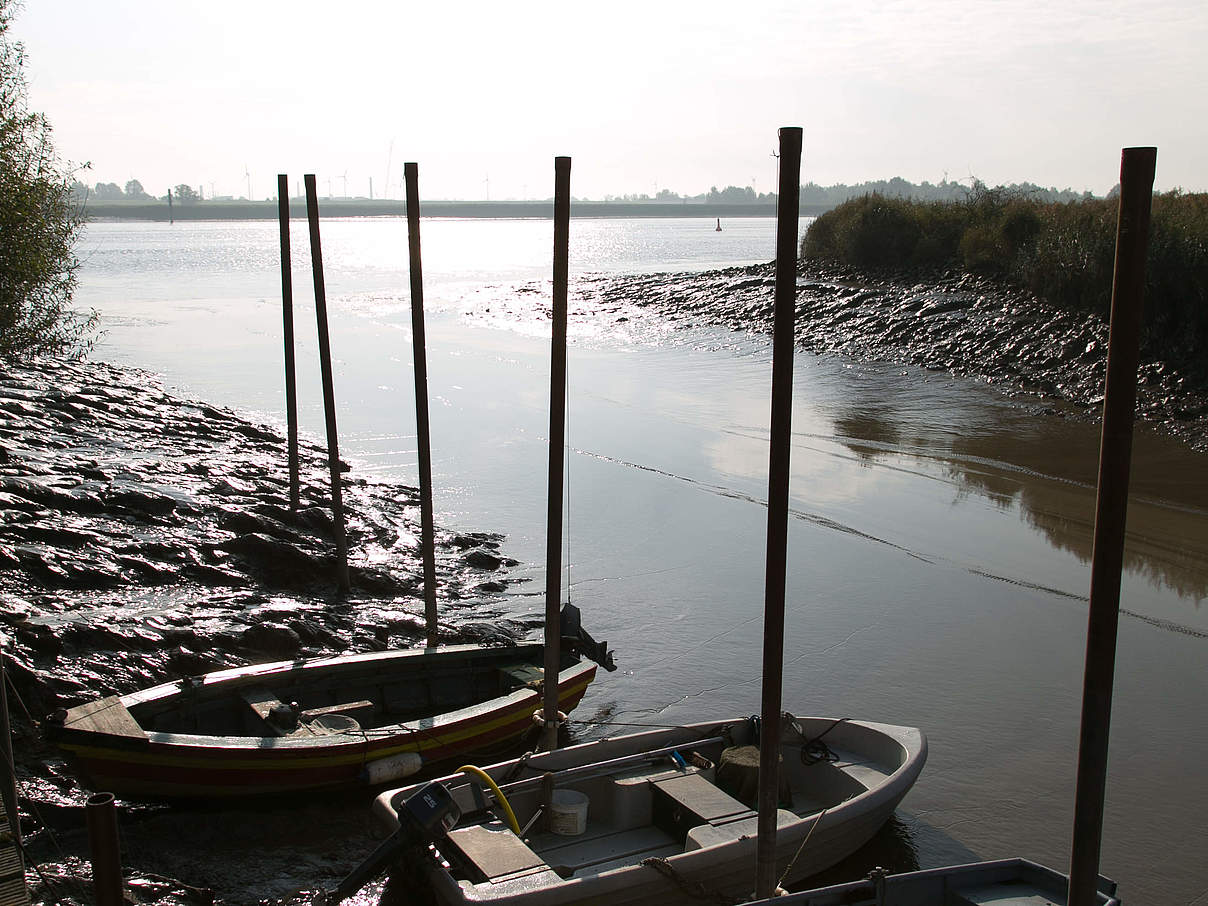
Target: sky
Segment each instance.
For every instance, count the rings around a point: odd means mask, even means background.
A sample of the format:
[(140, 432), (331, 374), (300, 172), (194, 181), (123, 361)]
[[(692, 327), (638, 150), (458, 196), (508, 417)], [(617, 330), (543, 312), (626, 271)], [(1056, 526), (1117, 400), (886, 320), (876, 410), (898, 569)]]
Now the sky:
[(61, 158), (91, 167), (78, 176), (85, 183), (139, 181), (154, 195), (182, 182), (215, 195), (274, 197), (277, 173), (317, 173), (320, 194), (360, 196), (400, 197), (403, 161), (418, 161), (422, 197), (502, 200), (551, 197), (555, 155), (572, 155), (572, 193), (578, 198), (672, 191), (692, 195), (733, 184), (774, 191), (778, 127), (804, 128), (803, 181), (829, 185), (902, 176), (912, 182), (979, 179), (991, 185), (1024, 182), (1103, 194), (1117, 182), (1122, 147), (1157, 145), (1157, 188), (1208, 191), (1208, 7), (1200, 0), (873, 0), (561, 2), (222, 0), (193, 3), (147, 0), (26, 0), (10, 31), (26, 45), (31, 106), (49, 115)]

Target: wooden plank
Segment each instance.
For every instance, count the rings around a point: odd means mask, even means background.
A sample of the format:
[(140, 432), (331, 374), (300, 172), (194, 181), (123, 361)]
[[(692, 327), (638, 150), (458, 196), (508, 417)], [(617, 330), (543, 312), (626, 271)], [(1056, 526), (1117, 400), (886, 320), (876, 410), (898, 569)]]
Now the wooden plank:
[(506, 677), (519, 685), (535, 688), (544, 680), (544, 669), (530, 663), (516, 663), (500, 666), (500, 671)]
[(64, 726), (71, 729), (88, 730), (111, 735), (139, 738), (145, 738), (145, 732), (129, 712), (118, 696), (108, 696), (71, 709)]
[(539, 868), (543, 869), (547, 867), (542, 859), (514, 834), (500, 825), (496, 828), (490, 828), (480, 825), (472, 825), (449, 832), (448, 838), (482, 873), (487, 880)]
[(367, 699), (353, 702), (303, 710), (300, 715), (303, 720), (309, 720), (329, 714), (348, 714), (360, 711), (371, 710), (375, 707), (374, 702)]
[(294, 730), (284, 728), (269, 719), (270, 712), (276, 706), (285, 706), (275, 693), (265, 687), (256, 686), (243, 689), (239, 694), (243, 701), (250, 707), (254, 714), (273, 735), (280, 736), (290, 735)]
[(2, 801), (0, 799), (0, 906), (28, 906), (31, 902), (25, 879), (23, 863), (10, 829), (8, 817)]
[(711, 783), (699, 774), (693, 773), (675, 776), (664, 780), (654, 781), (653, 786), (664, 793), (684, 809), (700, 818), (702, 823), (717, 824), (738, 815), (745, 817), (753, 814), (747, 806)]

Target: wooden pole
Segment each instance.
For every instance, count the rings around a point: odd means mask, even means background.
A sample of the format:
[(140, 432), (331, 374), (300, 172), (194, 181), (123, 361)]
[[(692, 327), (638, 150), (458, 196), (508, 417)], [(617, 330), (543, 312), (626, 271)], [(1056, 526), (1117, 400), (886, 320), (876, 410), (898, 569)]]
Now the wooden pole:
[(337, 556), (337, 577), (340, 589), (347, 592), (350, 588), (347, 558), (347, 547), (341, 489), (342, 477), (339, 455), (330, 345), (321, 249), (316, 185), (314, 174), (305, 174), (304, 179), (306, 194), (319, 347), (332, 499), (333, 523)]
[(414, 386), (416, 410), (421, 516), (421, 549), (424, 577), (425, 616), (428, 647), (435, 647), (438, 643), (436, 586), (434, 547), (434, 524), (429, 411), (420, 230), (420, 208), (418, 186), (418, 167), (416, 163), (405, 163), (406, 198), (413, 338)]
[(779, 188), (777, 211), (777, 251), (775, 275), (772, 387), (762, 692), (756, 864), (756, 898), (772, 897), (777, 885), (776, 851), (785, 600), (792, 403), (797, 246), (802, 128), (787, 127), (780, 129)]
[(561, 565), (566, 397), (566, 361), (571, 157), (555, 157), (554, 240), (551, 359), (549, 463), (548, 491), (544, 687), (542, 748), (551, 751), (557, 748), (558, 679), (560, 670), (560, 623)]
[(115, 801), (112, 793), (102, 792), (91, 796), (86, 802), (86, 820), (93, 880), (94, 895), (97, 906), (123, 906), (124, 900)]
[(8, 637), (0, 633), (0, 756), (3, 760), (3, 776), (0, 782), (0, 793), (13, 841), (16, 845), (16, 852), (20, 854), (22, 837), (19, 818), (19, 803), (17, 791), (11, 734), (10, 715), (7, 697), (7, 686), (8, 682), (6, 649), (8, 642)]
[(300, 507), (300, 496), (297, 406), (292, 281), (292, 268), (289, 223), (290, 216), (287, 180), (287, 174), (278, 174), (278, 192), (280, 235), (280, 249), (284, 351), (285, 385), (288, 432), (288, 459), (290, 490), (290, 508), (295, 511)]
[(1156, 157), (1156, 147), (1126, 148), (1122, 153), (1118, 226), (1091, 574), (1087, 641), (1068, 906), (1090, 906), (1095, 900), (1100, 857), (1117, 632), (1135, 406), (1145, 268)]

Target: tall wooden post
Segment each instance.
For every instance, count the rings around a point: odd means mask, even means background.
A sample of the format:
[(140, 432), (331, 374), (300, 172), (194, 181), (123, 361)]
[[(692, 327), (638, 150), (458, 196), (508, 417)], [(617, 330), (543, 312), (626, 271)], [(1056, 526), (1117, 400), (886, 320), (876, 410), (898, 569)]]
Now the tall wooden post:
[(342, 498), (342, 479), (339, 455), (329, 333), (319, 227), (319, 218), (315, 174), (305, 174), (304, 178), (308, 216), (320, 359), (331, 487), (333, 521), (337, 558), (337, 577), (340, 589), (346, 592), (350, 589), (347, 543)]
[(7, 696), (7, 687), (8, 681), (6, 648), (8, 644), (8, 637), (0, 632), (0, 758), (4, 762), (0, 767), (0, 792), (9, 829), (19, 858), (21, 854), (20, 846), (22, 839), (19, 817), (19, 809), (11, 735), (10, 717)]
[(775, 277), (771, 418), (761, 720), (756, 865), (756, 898), (772, 897), (776, 886), (776, 853), (782, 687), (792, 401), (797, 248), (802, 130), (799, 126), (780, 129), (779, 188), (777, 211), (777, 251)]
[(544, 687), (542, 748), (553, 751), (557, 746), (558, 683), (561, 657), (560, 644), (561, 561), (566, 397), (566, 361), (571, 157), (555, 157), (554, 239), (550, 404), (549, 469), (548, 489)]
[(1092, 906), (1096, 893), (1102, 832), (1110, 724), (1137, 379), (1144, 280), (1156, 155), (1156, 147), (1125, 148), (1122, 153), (1118, 223), (1091, 576), (1086, 656), (1068, 906)]
[(291, 510), (298, 510), (300, 494), (294, 327), (292, 284), (292, 267), (289, 222), (290, 217), (287, 178), (287, 174), (278, 174), (278, 192), (280, 235), (280, 247), (285, 383), (288, 441), (288, 458), (290, 498)]
[(424, 576), (425, 617), (428, 647), (435, 647), (438, 642), (431, 451), (426, 355), (420, 227), (420, 212), (417, 163), (409, 162), (404, 165), (409, 256), (415, 393), (421, 514), (421, 552)]

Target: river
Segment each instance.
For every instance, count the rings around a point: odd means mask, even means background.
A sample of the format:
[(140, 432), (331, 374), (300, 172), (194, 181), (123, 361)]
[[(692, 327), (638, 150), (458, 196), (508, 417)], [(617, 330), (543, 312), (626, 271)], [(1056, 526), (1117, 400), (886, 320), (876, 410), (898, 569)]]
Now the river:
[[(919, 725), (930, 738), (930, 761), (875, 857), (900, 867), (1022, 855), (1065, 869), (1069, 858), (1098, 436), (1096, 426), (1047, 413), (980, 383), (900, 365), (798, 353), (795, 374), (784, 703), (789, 711)], [(710, 329), (673, 330), (644, 313), (600, 316), (574, 275), (699, 270), (765, 261), (774, 255), (774, 219), (721, 222), (680, 220), (574, 220), (571, 232), (572, 305), (566, 555), (571, 593), (592, 633), (615, 646), (621, 670), (598, 679), (577, 712), (581, 739), (617, 731), (617, 725), (692, 721), (759, 710), (770, 365), (766, 338)], [(1208, 731), (1204, 704), (1208, 671), (1208, 459), (1144, 430), (1137, 437), (1120, 634), (1102, 865), (1128, 903), (1204, 903), (1208, 881), (1203, 859)], [(543, 608), (549, 340), (547, 319), (552, 225), (538, 220), (424, 220), (423, 230), (437, 525), (507, 534), (504, 551), (521, 562), (509, 604), (517, 615), (534, 616)], [(159, 371), (171, 388), (281, 424), (284, 418), (277, 224), (265, 222), (94, 223), (84, 235), (79, 303), (99, 309), (106, 332), (94, 356)], [(397, 219), (347, 219), (322, 223), (342, 452), (360, 473), (417, 483), (405, 224)], [(321, 438), (323, 422), (305, 223), (294, 222), (292, 246), (302, 429)]]

